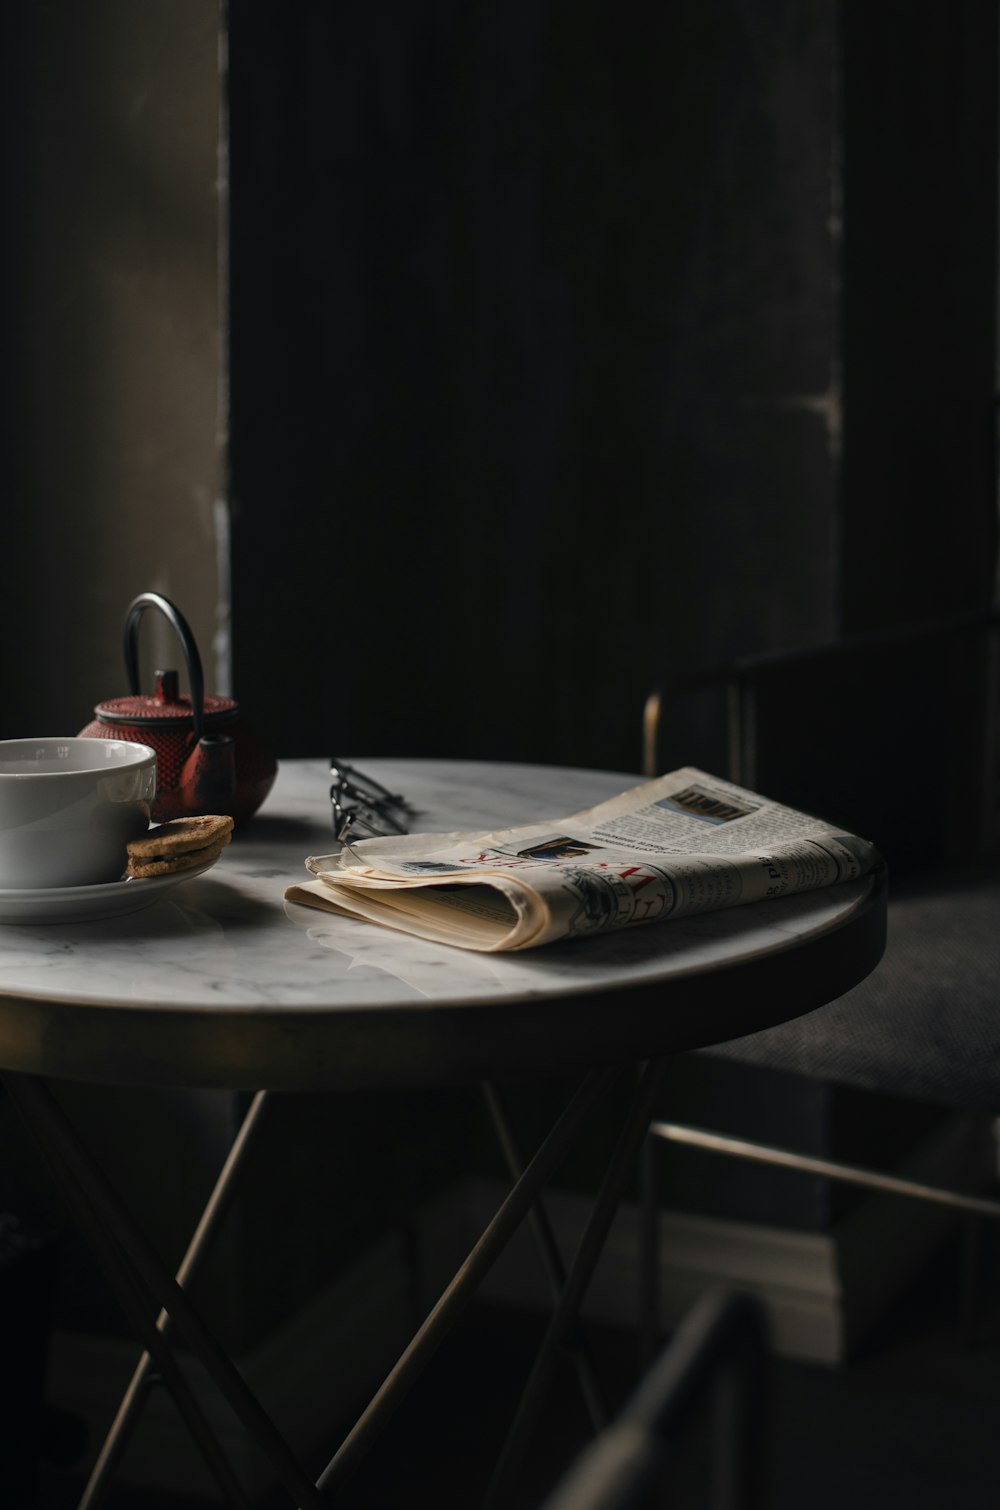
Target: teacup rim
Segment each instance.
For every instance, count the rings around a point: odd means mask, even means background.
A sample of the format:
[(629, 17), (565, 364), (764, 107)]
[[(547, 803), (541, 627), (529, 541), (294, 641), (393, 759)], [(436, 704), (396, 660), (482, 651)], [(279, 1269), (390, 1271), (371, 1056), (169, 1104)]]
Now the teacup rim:
[(18, 738), (0, 740), (0, 766), (4, 760), (4, 751), (59, 745), (99, 745), (115, 751), (116, 759), (104, 766), (97, 764), (87, 766), (55, 765), (51, 770), (5, 771), (0, 768), (0, 782), (88, 777), (103, 774), (112, 768), (133, 769), (156, 763), (156, 752), (152, 747), (140, 742), (117, 740), (95, 740), (89, 737), (56, 735)]

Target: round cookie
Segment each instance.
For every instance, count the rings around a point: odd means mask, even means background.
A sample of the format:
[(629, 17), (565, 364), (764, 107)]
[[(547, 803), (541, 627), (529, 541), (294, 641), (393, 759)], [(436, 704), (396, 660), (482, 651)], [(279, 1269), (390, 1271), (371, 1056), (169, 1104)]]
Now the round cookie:
[(195, 867), (215, 859), (230, 840), (233, 828), (233, 818), (222, 815), (201, 815), (170, 820), (156, 827), (140, 838), (129, 842), (127, 846), (127, 875), (142, 878)]

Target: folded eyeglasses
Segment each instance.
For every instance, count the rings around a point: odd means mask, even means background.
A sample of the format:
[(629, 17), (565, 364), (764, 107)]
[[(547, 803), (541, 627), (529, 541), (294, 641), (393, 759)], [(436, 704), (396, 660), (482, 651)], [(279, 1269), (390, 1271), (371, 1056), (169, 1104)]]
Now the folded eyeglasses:
[(346, 843), (348, 838), (371, 837), (384, 837), (408, 832), (403, 819), (413, 815), (416, 811), (402, 794), (391, 792), (376, 780), (344, 761), (330, 759), (330, 797), (335, 835), (339, 842)]

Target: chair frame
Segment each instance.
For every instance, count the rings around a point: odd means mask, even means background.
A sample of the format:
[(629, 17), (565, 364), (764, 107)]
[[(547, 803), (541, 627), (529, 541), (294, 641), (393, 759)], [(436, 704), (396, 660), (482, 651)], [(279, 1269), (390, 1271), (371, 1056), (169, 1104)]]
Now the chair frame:
[[(723, 670), (674, 677), (650, 695), (643, 712), (643, 771), (649, 778), (657, 774), (659, 733), (668, 709), (677, 698), (715, 687), (725, 688), (729, 779), (753, 789), (756, 781), (756, 713), (753, 681), (759, 671), (845, 652), (908, 645), (985, 630), (988, 648), (987, 675), (989, 687), (1000, 690), (1000, 608), (991, 608), (852, 637), (821, 647), (744, 657)], [(648, 1357), (659, 1331), (657, 1274), (658, 1244), (655, 1151), (657, 1143), (671, 1143), (829, 1179), (875, 1192), (892, 1194), (945, 1206), (971, 1219), (1000, 1219), (1000, 1200), (908, 1179), (834, 1159), (820, 1158), (748, 1139), (738, 1138), (681, 1123), (653, 1120), (644, 1147), (640, 1201), (642, 1212), (643, 1247), (640, 1289), (640, 1327)], [(998, 789), (1000, 785), (1000, 696), (987, 699), (982, 789), (980, 793), (980, 859), (996, 851), (1000, 840)], [(962, 1309), (967, 1318), (972, 1305), (968, 1291), (973, 1265), (967, 1254), (964, 1269), (966, 1283)], [(1000, 1117), (993, 1122), (994, 1145), (1000, 1144)], [(966, 1239), (975, 1234), (974, 1226), (966, 1225)]]
[(757, 721), (752, 682), (764, 670), (825, 658), (831, 661), (845, 653), (910, 646), (985, 630), (989, 655), (987, 679), (998, 695), (987, 702), (982, 790), (979, 795), (984, 854), (1000, 844), (1000, 802), (996, 791), (1000, 781), (1000, 603), (982, 609), (850, 636), (822, 645), (739, 657), (723, 667), (671, 676), (646, 699), (642, 719), (642, 771), (649, 779), (659, 774), (659, 735), (670, 706), (682, 697), (715, 687), (725, 687), (728, 779), (753, 789), (757, 780), (756, 749)]
[(766, 1499), (767, 1326), (763, 1308), (751, 1296), (723, 1289), (707, 1291), (692, 1307), (615, 1422), (584, 1451), (545, 1504), (544, 1510), (638, 1510), (651, 1504), (650, 1495), (662, 1479), (673, 1448), (692, 1413), (707, 1402), (714, 1405), (711, 1504), (721, 1510), (764, 1510)]

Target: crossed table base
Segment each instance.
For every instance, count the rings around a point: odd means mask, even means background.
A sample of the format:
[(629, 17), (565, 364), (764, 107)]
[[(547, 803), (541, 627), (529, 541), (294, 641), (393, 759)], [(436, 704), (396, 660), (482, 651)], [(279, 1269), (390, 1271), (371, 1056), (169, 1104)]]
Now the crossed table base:
[[(93, 996), (47, 979), (45, 995), (24, 988), (36, 947), (30, 928), (0, 929), (0, 1061), (5, 1089), (29, 1125), (144, 1350), (80, 1502), (80, 1510), (99, 1505), (156, 1379), (169, 1389), (227, 1504), (244, 1508), (249, 1500), (176, 1359), (175, 1340), (197, 1356), (300, 1510), (326, 1508), (377, 1438), (522, 1222), (529, 1218), (553, 1295), (552, 1315), (493, 1475), (486, 1505), (500, 1504), (517, 1472), (561, 1353), (570, 1348), (594, 1428), (605, 1423), (603, 1401), (579, 1327), (580, 1307), (654, 1112), (657, 1087), (665, 1055), (770, 1025), (840, 995), (875, 967), (884, 943), (885, 896), (878, 882), (537, 952), (532, 959), (479, 958), (283, 904), (275, 870), (297, 880), (304, 856), (331, 847), (321, 808), (325, 767), (318, 761), (283, 766), (272, 800), (213, 871), (155, 909), (174, 908), (176, 924), (144, 938), (144, 913), (106, 924), (63, 925), (69, 951), (98, 966)], [(271, 1090), (478, 1080), (512, 1180), (509, 1194), (385, 1380), (316, 1481), (305, 1471), (192, 1302), (189, 1291), (233, 1200), (252, 1145), (265, 1129)], [(256, 1091), (176, 1275), (170, 1275), (79, 1136), (46, 1081), (61, 1075), (94, 1080), (210, 1085)], [(606, 773), (456, 763), (371, 761), (373, 774), (409, 795), (430, 829), (495, 827), (583, 806), (621, 789), (629, 779)], [(566, 1272), (539, 1199), (603, 1101), (626, 1077), (635, 1083), (577, 1252)], [(270, 911), (254, 937), (256, 996), (243, 975), (209, 991), (185, 969), (186, 1001), (174, 968), (200, 926), (260, 905), (265, 880)], [(523, 1161), (497, 1082), (506, 1075), (552, 1074), (578, 1070), (579, 1086), (530, 1160)], [(175, 995), (143, 1003), (102, 994), (99, 962), (138, 944), (160, 958), (160, 991), (172, 979)], [(336, 973), (337, 957), (386, 974), (374, 994), (359, 1000), (358, 983)], [(656, 1277), (646, 1273), (638, 1289), (648, 1296)]]

